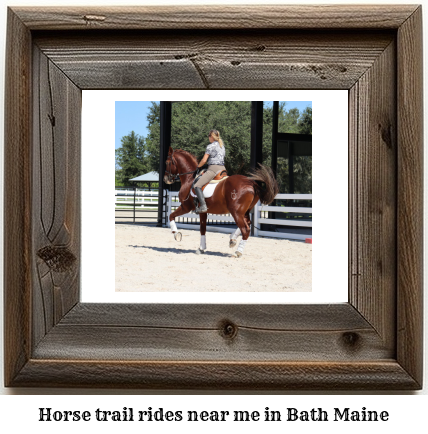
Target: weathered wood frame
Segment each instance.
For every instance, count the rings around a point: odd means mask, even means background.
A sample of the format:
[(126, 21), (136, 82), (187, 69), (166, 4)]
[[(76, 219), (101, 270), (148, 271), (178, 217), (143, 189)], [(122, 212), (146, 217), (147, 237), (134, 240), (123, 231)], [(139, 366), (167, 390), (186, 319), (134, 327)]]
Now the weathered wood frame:
[[(74, 8), (13, 8), (8, 11), (6, 75), (5, 170), (5, 386), (26, 386), (260, 389), (419, 389), (422, 384), (422, 245), (423, 183), (422, 68), (422, 15), (420, 6), (337, 6)], [(79, 301), (80, 215), (80, 118), (81, 90), (93, 88), (260, 89), (349, 89), (349, 302), (335, 305), (121, 305), (83, 304)]]

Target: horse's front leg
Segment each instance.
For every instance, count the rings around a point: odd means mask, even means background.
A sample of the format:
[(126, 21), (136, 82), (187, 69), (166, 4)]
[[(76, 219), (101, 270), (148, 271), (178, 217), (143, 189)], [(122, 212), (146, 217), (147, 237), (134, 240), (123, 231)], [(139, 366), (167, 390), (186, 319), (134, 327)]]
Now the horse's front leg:
[(200, 219), (200, 232), (201, 236), (200, 245), (198, 249), (197, 251), (196, 249), (196, 254), (201, 254), (205, 252), (206, 248), (206, 229), (207, 217), (207, 213), (204, 213), (199, 215)]
[(235, 232), (231, 233), (230, 237), (229, 246), (231, 248), (235, 247), (237, 243), (237, 238), (241, 235), (241, 231), (238, 226)]
[(177, 227), (175, 222), (175, 218), (182, 215), (186, 214), (189, 210), (188, 211), (187, 207), (183, 207), (183, 205), (180, 205), (175, 211), (170, 214), (169, 219), (170, 227), (176, 241), (181, 241), (182, 236), (181, 232), (178, 232)]

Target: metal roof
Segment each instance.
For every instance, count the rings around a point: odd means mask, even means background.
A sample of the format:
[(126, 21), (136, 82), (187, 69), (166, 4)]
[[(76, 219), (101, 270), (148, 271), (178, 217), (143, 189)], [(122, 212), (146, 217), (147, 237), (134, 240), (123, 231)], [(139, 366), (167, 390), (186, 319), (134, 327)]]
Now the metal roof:
[(130, 181), (137, 181), (154, 182), (158, 182), (159, 180), (159, 176), (158, 172), (150, 172), (145, 174), (144, 174), (134, 178), (130, 179)]

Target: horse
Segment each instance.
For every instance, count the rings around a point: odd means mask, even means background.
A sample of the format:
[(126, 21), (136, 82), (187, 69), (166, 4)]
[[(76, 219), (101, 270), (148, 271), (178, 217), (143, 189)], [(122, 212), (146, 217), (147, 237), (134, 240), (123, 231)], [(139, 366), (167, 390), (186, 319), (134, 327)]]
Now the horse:
[[(250, 212), (259, 200), (265, 205), (269, 205), (280, 191), (272, 169), (260, 163), (258, 168), (253, 170), (249, 176), (237, 175), (231, 175), (220, 181), (216, 187), (212, 196), (206, 199), (209, 214), (231, 214), (239, 228), (230, 235), (229, 248), (236, 247), (238, 237), (242, 234), (242, 238), (235, 253), (235, 257), (241, 257), (250, 233)], [(169, 220), (171, 230), (177, 241), (177, 235), (181, 235), (177, 230), (175, 218), (190, 212), (196, 208), (191, 194), (191, 190), (198, 164), (196, 157), (187, 151), (179, 149), (174, 150), (170, 147), (167, 156), (164, 183), (171, 184), (180, 178), (181, 186), (178, 197), (181, 204), (175, 211), (170, 214)], [(200, 254), (206, 252), (206, 233), (207, 213), (200, 213), (200, 230), (201, 238), (199, 247), (195, 253)]]

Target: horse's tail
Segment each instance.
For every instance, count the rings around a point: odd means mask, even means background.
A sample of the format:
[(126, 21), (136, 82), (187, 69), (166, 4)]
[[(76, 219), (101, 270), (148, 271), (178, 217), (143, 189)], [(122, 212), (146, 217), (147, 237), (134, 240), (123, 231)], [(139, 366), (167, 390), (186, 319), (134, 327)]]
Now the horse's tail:
[(256, 186), (256, 191), (260, 198), (262, 204), (267, 205), (273, 202), (274, 199), (279, 192), (279, 188), (278, 183), (273, 172), (271, 168), (266, 166), (259, 163), (259, 168), (252, 170), (248, 178), (255, 182)]

